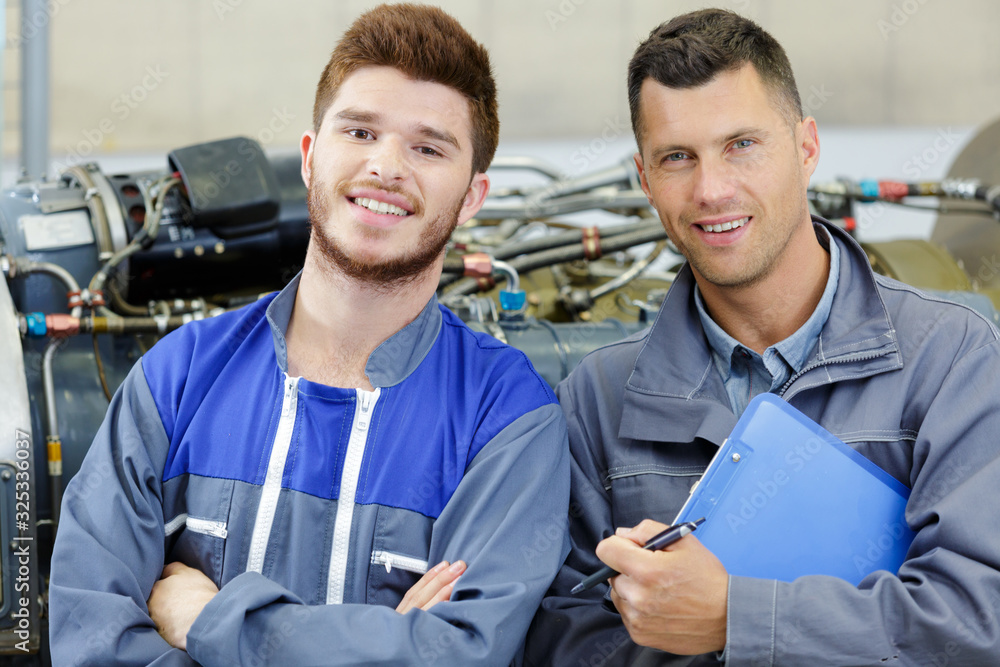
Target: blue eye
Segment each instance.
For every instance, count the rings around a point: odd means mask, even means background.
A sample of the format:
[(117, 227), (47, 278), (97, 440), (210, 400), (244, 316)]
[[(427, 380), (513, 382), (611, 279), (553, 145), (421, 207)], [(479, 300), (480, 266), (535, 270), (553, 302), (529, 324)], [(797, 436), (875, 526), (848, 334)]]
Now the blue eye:
[(663, 158), (667, 161), (674, 162), (682, 160), (686, 158), (686, 154), (678, 152), (676, 153), (672, 153), (668, 155)]

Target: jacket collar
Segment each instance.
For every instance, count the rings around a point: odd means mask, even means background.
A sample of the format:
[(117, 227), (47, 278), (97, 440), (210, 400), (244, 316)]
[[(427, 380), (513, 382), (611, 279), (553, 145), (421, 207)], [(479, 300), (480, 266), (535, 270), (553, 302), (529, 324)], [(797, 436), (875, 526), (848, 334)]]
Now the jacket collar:
[[(413, 373), (426, 356), (437, 339), (443, 320), (436, 295), (432, 297), (414, 320), (381, 343), (371, 354), (366, 363), (365, 372), (373, 387), (388, 387), (400, 383)], [(301, 276), (301, 271), (274, 298), (265, 311), (271, 330), (277, 362), (282, 371), (287, 373), (287, 344), (285, 338)]]
[[(677, 275), (639, 353), (625, 388), (620, 437), (655, 441), (678, 440), (674, 435), (683, 433), (721, 444), (737, 421), (725, 399), (727, 395), (721, 378), (715, 368), (694, 301), (695, 280), (689, 266), (685, 264)], [(829, 317), (820, 334), (819, 341), (803, 369), (790, 380), (783, 395), (787, 399), (796, 392), (796, 380), (817, 368), (825, 367), (823, 383), (834, 382), (846, 376), (870, 375), (900, 368), (902, 363), (893, 325), (877, 287), (866, 254), (853, 238), (821, 218), (813, 216), (814, 223), (826, 226), (834, 242), (839, 242), (842, 250), (839, 283)]]

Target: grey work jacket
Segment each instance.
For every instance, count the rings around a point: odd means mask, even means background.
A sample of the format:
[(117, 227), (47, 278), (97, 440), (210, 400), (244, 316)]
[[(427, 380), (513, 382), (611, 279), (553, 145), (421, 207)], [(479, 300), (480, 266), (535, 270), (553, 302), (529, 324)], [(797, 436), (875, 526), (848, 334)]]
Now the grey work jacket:
[[(82, 665), (507, 665), (520, 647), (532, 615), (568, 550), (565, 523), (569, 481), (564, 419), (552, 393), (521, 352), (472, 331), (433, 297), (415, 320), (385, 341), (369, 357), (365, 371), (375, 390), (333, 387), (289, 375), (285, 337), (299, 283), (297, 278), (281, 292), (236, 311), (186, 325), (159, 341), (136, 365), (114, 399), (79, 472), (67, 486), (51, 567), (50, 630), (53, 665)], [(177, 561), (202, 571), (219, 589), (187, 632), (187, 652), (172, 648), (158, 634), (145, 605), (165, 563)], [(428, 610), (394, 611), (406, 591), (435, 563), (462, 559), (468, 564), (451, 597)]]
[[(924, 295), (911, 287), (873, 274), (862, 249), (848, 236), (830, 226), (831, 234), (843, 250), (838, 288), (830, 316), (808, 361), (777, 393), (913, 490), (904, 517), (917, 536), (899, 573), (873, 572), (856, 587), (836, 578), (810, 575), (791, 583), (731, 576), (728, 605), (728, 665), (1000, 665), (1000, 518), (1000, 349), (996, 328), (971, 309)], [(579, 665), (717, 664), (716, 655), (678, 657), (634, 646), (601, 586), (582, 596), (570, 596), (567, 590), (601, 565), (593, 553), (598, 542), (620, 526), (633, 526), (648, 517), (669, 524), (736, 421), (695, 310), (692, 273), (687, 266), (678, 275), (652, 328), (590, 354), (556, 390), (569, 424), (572, 461), (571, 523), (572, 551), (531, 626), (526, 654), (526, 664)]]

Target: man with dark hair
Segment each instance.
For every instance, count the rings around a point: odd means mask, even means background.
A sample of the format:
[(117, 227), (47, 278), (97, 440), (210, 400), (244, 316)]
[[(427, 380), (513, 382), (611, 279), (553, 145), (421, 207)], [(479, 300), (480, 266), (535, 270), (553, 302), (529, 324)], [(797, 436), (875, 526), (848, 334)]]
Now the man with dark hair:
[[(378, 664), (507, 665), (514, 656), (536, 607), (569, 549), (564, 516), (569, 480), (564, 419), (552, 393), (521, 353), (469, 329), (435, 300), (446, 243), (454, 227), (477, 213), (489, 191), (486, 170), (498, 142), (496, 91), (487, 54), (452, 17), (431, 6), (379, 6), (360, 17), (337, 45), (317, 90), (315, 128), (302, 136), (301, 149), (312, 231), (303, 270), (285, 289), (241, 310), (187, 325), (155, 344), (121, 386), (79, 474), (67, 488), (51, 567), (51, 642), (55, 664)], [(524, 549), (539, 533), (556, 536), (549, 549)], [(79, 482), (103, 471), (107, 481), (98, 488)]]
[[(571, 553), (536, 616), (527, 641), (526, 662), (535, 665), (861, 665), (1000, 665), (1000, 513), (988, 511), (1000, 482), (1000, 401), (994, 388), (1000, 372), (1000, 345), (996, 328), (976, 313), (872, 273), (864, 252), (847, 234), (808, 212), (807, 187), (820, 153), (815, 120), (802, 117), (791, 69), (780, 45), (753, 22), (721, 9), (683, 15), (655, 29), (633, 56), (628, 83), (641, 184), (673, 243), (687, 259), (650, 330), (590, 354), (556, 390), (569, 425), (571, 454)], [(856, 586), (829, 576), (808, 576), (786, 582), (731, 575), (693, 534), (660, 552), (640, 548), (673, 519), (753, 395), (775, 392), (912, 490), (904, 518), (916, 536), (898, 573), (877, 570)], [(622, 574), (578, 597), (569, 590), (605, 563)], [(844, 503), (857, 502), (846, 489)]]

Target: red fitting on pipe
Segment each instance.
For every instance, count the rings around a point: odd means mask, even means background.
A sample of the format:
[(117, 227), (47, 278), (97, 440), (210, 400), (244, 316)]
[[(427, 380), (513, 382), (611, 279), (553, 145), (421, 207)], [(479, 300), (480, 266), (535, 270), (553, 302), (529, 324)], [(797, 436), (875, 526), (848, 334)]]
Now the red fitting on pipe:
[(582, 235), (582, 241), (584, 252), (584, 257), (589, 260), (595, 260), (600, 258), (602, 254), (600, 243), (600, 233), (597, 226), (581, 229)]
[(909, 195), (909, 186), (905, 183), (894, 181), (879, 181), (879, 193), (881, 198), (891, 200), (899, 200)]
[(58, 314), (49, 314), (45, 316), (47, 330), (47, 334), (51, 337), (58, 337), (75, 335), (79, 333), (80, 325), (80, 319), (66, 314), (56, 313)]
[(492, 265), (492, 258), (487, 253), (471, 253), (463, 256), (464, 270), (464, 277), (485, 278), (489, 279), (492, 275), (493, 266)]

